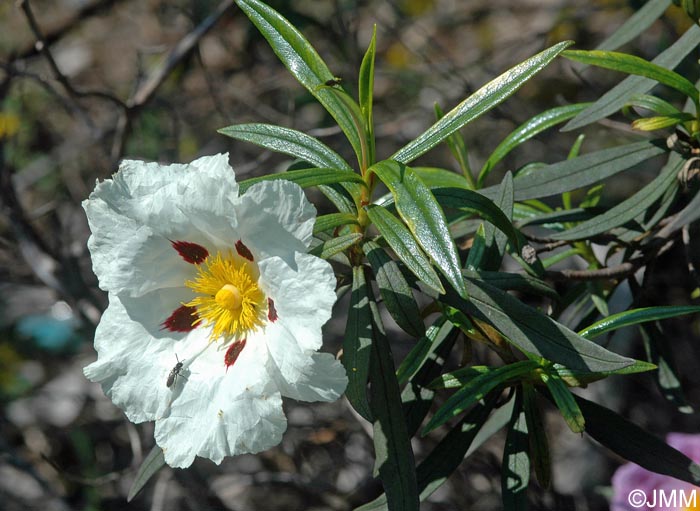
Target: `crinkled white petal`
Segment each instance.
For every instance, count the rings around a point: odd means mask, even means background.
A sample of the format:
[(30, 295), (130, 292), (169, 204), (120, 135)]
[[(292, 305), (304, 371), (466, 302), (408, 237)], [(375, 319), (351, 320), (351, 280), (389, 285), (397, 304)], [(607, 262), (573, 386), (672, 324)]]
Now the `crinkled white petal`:
[(112, 179), (99, 183), (89, 199), (83, 202), (92, 234), (88, 242), (93, 262), (93, 268), (100, 281), (100, 286), (107, 291), (138, 296), (158, 288), (181, 285), (188, 265), (172, 247), (170, 241), (187, 241), (215, 248), (230, 247), (230, 240), (237, 240), (235, 211), (233, 205), (238, 189), (233, 172), (228, 163), (227, 155), (217, 155), (198, 159), (189, 165), (161, 166), (157, 164), (126, 160)]
[(282, 180), (260, 182), (250, 187), (238, 200), (236, 206), (236, 215), (239, 222), (239, 232), (241, 237), (258, 259), (274, 256), (282, 257), (291, 264), (294, 252), (306, 252), (311, 241), (316, 212), (315, 208), (306, 198), (301, 188), (296, 184)]
[(322, 343), (321, 328), (331, 316), (332, 308), (336, 299), (335, 290), (335, 278), (332, 268), (328, 262), (312, 255), (296, 252), (294, 260), (295, 269), (291, 267), (279, 257), (272, 257), (259, 262), (261, 285), (267, 296), (273, 298), (279, 319), (292, 333), (302, 349), (318, 350)]

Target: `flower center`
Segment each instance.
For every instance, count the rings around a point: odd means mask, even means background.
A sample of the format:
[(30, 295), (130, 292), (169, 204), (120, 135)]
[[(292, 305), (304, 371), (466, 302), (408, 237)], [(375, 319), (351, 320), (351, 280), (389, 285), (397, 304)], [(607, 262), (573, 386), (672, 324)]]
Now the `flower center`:
[(230, 251), (223, 256), (219, 251), (213, 256), (209, 256), (202, 264), (198, 265), (198, 273), (194, 280), (184, 283), (198, 295), (184, 306), (196, 307), (198, 316), (197, 323), (202, 322), (208, 326), (212, 326), (211, 341), (223, 337), (242, 338), (264, 325), (267, 311), (267, 298), (258, 285), (258, 272), (257, 265), (242, 258)]

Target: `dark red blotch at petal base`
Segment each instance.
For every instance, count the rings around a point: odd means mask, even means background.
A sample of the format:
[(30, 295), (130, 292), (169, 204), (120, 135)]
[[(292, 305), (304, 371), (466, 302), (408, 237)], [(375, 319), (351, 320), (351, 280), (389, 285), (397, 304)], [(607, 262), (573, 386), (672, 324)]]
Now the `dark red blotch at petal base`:
[(255, 260), (253, 255), (247, 246), (240, 240), (238, 240), (235, 245), (235, 247), (237, 251), (240, 256), (251, 261)]
[(269, 321), (274, 322), (278, 319), (278, 315), (276, 309), (274, 305), (274, 301), (270, 298), (268, 298), (268, 317)]
[(173, 247), (186, 262), (193, 264), (200, 264), (207, 258), (209, 254), (206, 248), (198, 244), (185, 241), (170, 241)]
[(199, 318), (196, 307), (183, 305), (179, 307), (161, 324), (163, 329), (175, 332), (189, 332), (198, 326), (194, 324)]
[(232, 344), (228, 349), (225, 354), (224, 360), (226, 367), (226, 371), (228, 371), (228, 368), (234, 364), (244, 348), (246, 344), (246, 339), (242, 339), (234, 342)]

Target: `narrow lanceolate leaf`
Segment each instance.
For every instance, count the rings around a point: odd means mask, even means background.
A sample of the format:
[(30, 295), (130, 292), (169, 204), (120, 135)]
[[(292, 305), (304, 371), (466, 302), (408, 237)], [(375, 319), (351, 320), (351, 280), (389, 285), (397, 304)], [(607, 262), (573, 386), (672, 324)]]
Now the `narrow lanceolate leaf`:
[(499, 191), (495, 199), (495, 202), (499, 209), (503, 211), (511, 230), (510, 234), (503, 230), (497, 231), (496, 224), (492, 223), (487, 224), (485, 228), (484, 238), (485, 244), (485, 256), (480, 269), (490, 271), (495, 271), (500, 269), (506, 250), (507, 243), (510, 238), (514, 253), (520, 254), (522, 246), (519, 234), (512, 225), (513, 210), (514, 204), (514, 189), (512, 172), (508, 171), (505, 175), (499, 187)]
[(523, 405), (525, 413), (529, 435), (530, 456), (538, 482), (542, 488), (547, 489), (551, 483), (551, 459), (548, 441), (542, 415), (537, 400), (537, 394), (532, 386), (527, 383), (523, 385)]
[(312, 248), (309, 252), (314, 255), (323, 259), (328, 259), (337, 254), (344, 251), (359, 242), (364, 236), (360, 233), (350, 233), (345, 235), (331, 238)]
[[(447, 137), (446, 142), (453, 156), (457, 162), (465, 180), (468, 185), (468, 188), (472, 189), (476, 188), (476, 183), (474, 179), (469, 161), (469, 157), (465, 141), (463, 137), (459, 131), (457, 131)], [(441, 119), (445, 114), (436, 102), (434, 108), (437, 120)]]
[(560, 296), (554, 288), (542, 280), (525, 274), (517, 273), (486, 271), (474, 271), (464, 270), (463, 274), (467, 277), (481, 280), (492, 286), (505, 291), (512, 290), (530, 294), (536, 296), (545, 296), (555, 300), (559, 300)]
[(667, 475), (696, 485), (700, 482), (700, 466), (686, 456), (651, 434), (614, 412), (586, 399), (576, 396), (575, 398), (586, 421), (586, 432), (596, 440), (623, 458), (637, 464), (646, 469), (663, 475)]
[(465, 188), (470, 189), (469, 185), (464, 176), (453, 171), (441, 168), (433, 167), (412, 167), (413, 171), (418, 175), (428, 188), (432, 189), (439, 188), (449, 188), (453, 187), (460, 188)]
[(346, 213), (334, 213), (330, 214), (317, 216), (314, 226), (313, 233), (316, 234), (330, 230), (342, 226), (358, 223), (357, 217), (354, 215)]
[(527, 374), (538, 367), (538, 363), (530, 360), (517, 362), (492, 370), (468, 380), (465, 385), (450, 397), (436, 412), (423, 430), (424, 435), (443, 424), (452, 418), (460, 414), (483, 398), (494, 389), (508, 383), (512, 380)]
[(406, 356), (397, 370), (397, 379), (400, 385), (406, 384), (421, 368), (428, 360), (431, 356), (432, 351), (447, 337), (458, 333), (453, 324), (447, 320), (445, 316), (440, 316), (427, 330), (424, 336), (420, 338)]
[(419, 495), (416, 476), (415, 462), (407, 429), (403, 414), (400, 393), (389, 343), (385, 335), (380, 316), (370, 288), (368, 288), (369, 302), (372, 318), (373, 337), (371, 365), (371, 410), (374, 417), (373, 437), (375, 453), (375, 473), (379, 476), (387, 496), (388, 510), (393, 511), (419, 511)]
[(552, 235), (552, 239), (569, 240), (584, 239), (607, 231), (613, 228), (623, 225), (648, 209), (672, 186), (677, 186), (677, 175), (683, 163), (679, 157), (675, 165), (667, 165), (654, 180), (632, 196), (604, 213), (584, 222), (569, 230)]
[(451, 208), (476, 214), (483, 219), (491, 223), (505, 234), (514, 246), (518, 248), (518, 239), (517, 232), (505, 212), (491, 200), (474, 191), (462, 188), (451, 188), (434, 188), (432, 191), (437, 201), (445, 208)]
[(580, 433), (584, 431), (585, 427), (585, 421), (580, 409), (570, 390), (555, 370), (540, 373), (541, 378), (549, 390), (556, 405), (570, 429), (575, 433)]
[(685, 122), (694, 120), (696, 116), (684, 112), (662, 116), (647, 117), (636, 120), (632, 122), (632, 128), (642, 131), (651, 131), (663, 129), (669, 127), (678, 125)]
[(587, 327), (579, 332), (580, 335), (588, 339), (592, 339), (601, 335), (607, 332), (612, 331), (628, 326), (654, 321), (662, 320), (688, 314), (700, 313), (700, 306), (656, 306), (629, 310), (609, 316)]
[(622, 72), (628, 74), (642, 76), (656, 81), (682, 92), (698, 106), (698, 91), (692, 83), (680, 74), (636, 56), (618, 52), (594, 50), (594, 51), (568, 50), (563, 52), (562, 56), (582, 63)]
[(155, 445), (144, 460), (139, 468), (128, 494), (127, 498), (127, 502), (129, 502), (139, 493), (152, 477), (154, 475), (165, 465), (165, 461), (163, 451), (159, 446)]
[(576, 370), (572, 370), (559, 364), (554, 364), (553, 368), (565, 383), (571, 387), (582, 387), (587, 385), (592, 382), (600, 380), (614, 374), (620, 375), (631, 374), (642, 372), (654, 371), (658, 369), (657, 365), (635, 359), (634, 363), (621, 369), (612, 371), (590, 372), (584, 372)]
[(478, 176), (478, 185), (481, 186), (483, 182), (495, 165), (514, 149), (521, 144), (542, 132), (577, 115), (592, 103), (579, 103), (550, 109), (535, 116), (521, 125), (508, 135), (496, 148), (484, 164)]
[(572, 42), (562, 42), (536, 55), (507, 71), (478, 90), (439, 120), (424, 133), (394, 154), (391, 159), (404, 163), (409, 163), (441, 142), (468, 123), (502, 102), (512, 94), (529, 79), (547, 65)]
[[(417, 478), (421, 502), (426, 499), (445, 482), (461, 463), (467, 455), (467, 451), (474, 443), (475, 438), (483, 426), (496, 400), (491, 398), (486, 404), (478, 403), (473, 410), (442, 439), (425, 459), (417, 468)], [(382, 495), (375, 500), (356, 509), (355, 511), (387, 511), (386, 495)], [(499, 430), (507, 420), (499, 424)]]
[(646, 94), (638, 94), (633, 96), (628, 100), (627, 105), (649, 110), (659, 115), (672, 115), (681, 113), (680, 110), (668, 102), (658, 97)]
[(419, 246), (406, 226), (392, 214), (381, 206), (369, 205), (366, 210), (371, 223), (376, 227), (397, 256), (418, 279), (429, 287), (441, 294), (445, 294), (445, 290), (438, 276), (433, 269), (431, 264)]
[(217, 132), (238, 140), (247, 141), (273, 151), (289, 155), (319, 167), (335, 168), (352, 172), (352, 167), (338, 154), (317, 139), (306, 134), (293, 129), (267, 124), (241, 124), (224, 127)]
[(345, 395), (356, 411), (368, 421), (372, 421), (372, 414), (367, 395), (367, 384), (369, 376), (370, 360), (373, 330), (371, 311), (369, 305), (368, 285), (363, 267), (357, 266), (353, 268), (353, 284), (344, 340), (342, 361), (348, 377), (348, 384)]
[[(546, 197), (574, 190), (591, 185), (652, 158), (669, 152), (663, 141), (642, 141), (586, 154), (573, 159), (549, 165), (526, 176), (517, 176), (514, 180), (514, 197), (516, 201), (521, 201)], [(493, 200), (498, 192), (498, 187), (494, 186), (478, 191)]]
[(423, 249), (429, 256), (448, 281), (462, 297), (466, 297), (466, 289), (460, 274), (461, 266), (455, 245), (451, 237), (443, 211), (433, 195), (411, 168), (395, 161), (382, 161), (371, 167), (370, 171), (375, 173), (388, 187), (395, 199), (396, 207), (399, 214)]
[(367, 135), (369, 148), (369, 156), (368, 161), (370, 164), (374, 162), (374, 152), (373, 105), (374, 72), (376, 48), (376, 24), (373, 29), (373, 34), (368, 48), (363, 58), (360, 68), (358, 86), (359, 105), (361, 110), (365, 126), (365, 130)]
[(326, 109), (336, 121), (341, 129), (345, 134), (359, 159), (362, 153), (361, 131), (345, 103), (333, 92), (331, 87), (323, 85), (328, 81), (333, 80), (334, 76), (325, 63), (307, 40), (290, 22), (269, 6), (258, 0), (235, 0), (238, 6), (248, 16), (268, 42), (275, 53), (290, 72)]
[(383, 248), (373, 241), (368, 241), (362, 246), (366, 256), (374, 272), (380, 292), (387, 310), (399, 326), (408, 333), (415, 337), (422, 337), (425, 333), (425, 326), (421, 318), (421, 314), (410, 287), (399, 268), (397, 263), (390, 257)]
[(590, 372), (619, 370), (634, 363), (634, 360), (616, 354), (578, 335), (556, 321), (505, 292), (476, 279), (466, 279), (470, 297), (469, 301), (463, 300), (453, 294), (447, 294), (444, 299), (446, 303), (466, 313), (470, 314), (490, 324), (506, 337), (508, 342), (527, 353), (537, 355), (575, 370)]
[[(622, 108), (631, 96), (649, 91), (658, 83), (654, 80), (640, 76), (630, 76), (606, 93), (592, 105), (566, 124), (561, 131), (568, 131), (580, 128), (604, 118), (616, 112)], [(673, 69), (692, 51), (700, 44), (700, 27), (694, 25), (670, 47), (655, 58), (652, 62), (657, 65), (667, 69)]]
[(276, 174), (271, 174), (248, 179), (241, 182), (240, 187), (242, 193), (255, 184), (263, 181), (280, 180), (286, 180), (294, 182), (303, 188), (339, 183), (352, 183), (363, 184), (364, 182), (360, 176), (354, 172), (327, 168), (311, 168), (307, 169), (293, 170), (287, 172)]
[(525, 411), (523, 407), (523, 390), (519, 386), (516, 390), (515, 404), (508, 431), (504, 449), (502, 467), (501, 482), (503, 507), (504, 511), (524, 511), (529, 508), (526, 491), (529, 485), (530, 471), (529, 442), (528, 438), (529, 434)]
[(595, 50), (614, 50), (622, 46), (633, 39), (645, 30), (664, 13), (671, 3), (671, 0), (649, 0), (642, 6), (619, 27), (614, 31), (612, 35), (599, 45)]

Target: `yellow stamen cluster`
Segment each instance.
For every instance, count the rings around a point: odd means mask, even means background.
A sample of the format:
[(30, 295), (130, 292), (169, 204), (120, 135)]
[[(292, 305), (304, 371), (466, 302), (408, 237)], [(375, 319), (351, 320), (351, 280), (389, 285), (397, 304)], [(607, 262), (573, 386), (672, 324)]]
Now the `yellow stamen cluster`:
[(198, 274), (194, 280), (184, 284), (200, 296), (183, 305), (196, 307), (199, 318), (196, 323), (203, 322), (208, 326), (213, 326), (211, 341), (223, 337), (244, 337), (264, 324), (267, 307), (266, 297), (258, 285), (258, 271), (256, 265), (242, 259), (229, 251), (225, 257), (218, 251), (215, 256), (210, 256), (202, 264), (198, 265)]

